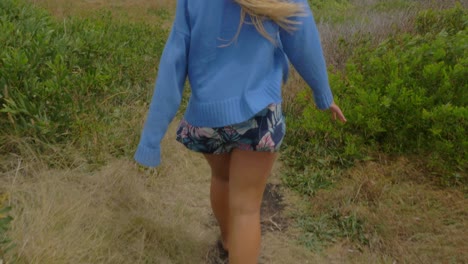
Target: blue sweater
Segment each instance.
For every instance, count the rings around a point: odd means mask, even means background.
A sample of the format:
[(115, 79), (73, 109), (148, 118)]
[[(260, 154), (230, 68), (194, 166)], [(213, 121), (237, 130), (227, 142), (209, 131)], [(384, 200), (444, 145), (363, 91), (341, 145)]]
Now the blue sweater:
[(239, 25), (241, 9), (233, 0), (177, 0), (177, 6), (175, 20), (160, 61), (159, 70), (154, 93), (147, 118), (135, 156), (136, 161), (143, 165), (153, 167), (160, 164), (160, 143), (176, 113), (180, 105), (185, 81), (188, 76), (192, 92), (184, 117), (192, 126), (219, 127), (239, 123), (250, 118), (271, 103), (281, 103), (281, 84), (287, 79), (289, 60), (312, 89), (316, 105), (321, 109), (328, 109), (334, 100), (329, 86), (325, 61), (323, 55), (318, 31), (307, 0), (294, 0), (306, 6), (307, 16), (293, 18), (301, 23), (294, 32), (287, 32), (271, 21), (264, 21), (265, 30), (277, 41), (276, 45), (260, 35), (253, 25), (247, 22), (243, 25), (238, 38), (233, 41)]

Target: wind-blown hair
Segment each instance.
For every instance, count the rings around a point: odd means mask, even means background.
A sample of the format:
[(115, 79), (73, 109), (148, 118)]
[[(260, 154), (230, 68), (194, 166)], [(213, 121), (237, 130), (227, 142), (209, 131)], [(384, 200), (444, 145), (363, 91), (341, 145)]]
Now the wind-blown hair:
[(291, 18), (299, 16), (305, 16), (305, 11), (303, 5), (284, 0), (233, 0), (241, 6), (242, 10), (239, 28), (235, 38), (237, 38), (238, 35), (247, 15), (249, 15), (253, 24), (260, 34), (273, 43), (275, 42), (274, 40), (266, 30), (263, 23), (263, 19), (269, 19), (271, 20), (287, 31), (293, 31), (298, 24), (298, 22), (291, 19)]

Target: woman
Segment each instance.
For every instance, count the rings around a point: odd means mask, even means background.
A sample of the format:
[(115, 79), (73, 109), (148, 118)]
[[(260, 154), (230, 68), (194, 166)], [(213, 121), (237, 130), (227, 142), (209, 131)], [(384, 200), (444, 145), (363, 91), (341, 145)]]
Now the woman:
[(174, 24), (161, 59), (155, 90), (135, 158), (141, 164), (152, 167), (160, 164), (160, 142), (179, 108), (185, 81), (188, 75), (192, 92), (186, 112), (177, 132), (177, 139), (191, 150), (203, 153), (212, 170), (211, 187), (211, 206), (220, 227), (223, 246), (229, 253), (230, 264), (243, 264), (256, 263), (259, 255), (261, 238), (260, 227), (260, 208), (263, 192), (285, 132), (285, 125), (281, 111), (281, 85), (287, 78), (290, 61), (312, 89), (317, 107), (324, 110), (329, 109), (334, 119), (346, 121), (339, 107), (333, 102), (318, 32), (307, 0), (284, 1), (278, 0), (178, 0)]

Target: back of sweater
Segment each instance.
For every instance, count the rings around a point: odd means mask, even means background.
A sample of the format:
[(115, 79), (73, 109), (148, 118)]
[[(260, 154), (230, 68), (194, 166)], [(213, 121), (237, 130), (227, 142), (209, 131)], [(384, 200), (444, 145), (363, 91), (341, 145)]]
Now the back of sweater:
[(155, 90), (141, 139), (135, 157), (138, 162), (147, 166), (157, 166), (160, 162), (160, 143), (179, 107), (186, 78), (188, 77), (192, 92), (185, 115), (186, 121), (196, 126), (219, 127), (238, 123), (247, 120), (269, 104), (281, 102), (281, 84), (287, 77), (289, 60), (312, 89), (317, 106), (321, 109), (327, 109), (334, 100), (328, 82), (327, 74), (318, 32), (307, 0), (295, 0), (306, 7), (307, 16), (294, 18), (299, 24), (295, 32), (286, 32), (271, 21), (265, 20), (264, 27), (277, 43), (272, 43), (261, 35), (247, 18), (236, 39), (236, 34), (239, 28), (241, 7), (232, 0), (199, 0), (195, 1), (178, 0), (175, 21), (161, 59)]

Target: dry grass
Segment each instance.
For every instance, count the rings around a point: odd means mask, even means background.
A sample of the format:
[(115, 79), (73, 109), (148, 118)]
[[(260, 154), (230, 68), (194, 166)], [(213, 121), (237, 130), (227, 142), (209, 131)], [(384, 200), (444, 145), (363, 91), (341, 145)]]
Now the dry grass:
[[(410, 1), (390, 0), (386, 1), (395, 3), (394, 5), (382, 6), (385, 1), (380, 0), (350, 0), (350, 10), (343, 11), (339, 16), (343, 16), (343, 21), (339, 22), (335, 22), (331, 21), (325, 17), (318, 24), (324, 51), (328, 64), (339, 70), (343, 69), (348, 58), (352, 55), (354, 50), (364, 42), (374, 45), (381, 43), (384, 40), (398, 33), (410, 33), (414, 31), (414, 20), (419, 11), (430, 8), (441, 9), (452, 7), (459, 1), (455, 0), (439, 0), (435, 1), (417, 0)], [(468, 8), (468, 2), (460, 1), (464, 6)], [(316, 12), (320, 15), (320, 11)]]
[[(17, 246), (4, 257), (7, 262), (29, 263), (206, 263), (205, 256), (217, 239), (218, 233), (209, 204), (209, 168), (201, 155), (189, 151), (173, 139), (177, 121), (169, 127), (169, 132), (163, 142), (163, 165), (156, 170), (144, 170), (138, 167), (131, 161), (123, 159), (109, 161), (107, 166), (96, 171), (88, 168), (84, 158), (77, 154), (75, 158), (75, 169), (51, 169), (34, 156), (31, 160), (11, 159), (1, 168), (11, 168), (0, 175), (0, 193), (10, 193), (8, 203), (15, 209), (10, 213), (14, 220), (8, 235)], [(291, 228), (283, 232), (267, 233), (263, 240), (263, 258), (264, 263), (301, 263), (320, 258), (296, 243), (295, 238), (298, 231)], [(289, 210), (295, 210), (292, 201), (297, 200), (293, 193), (288, 193), (286, 204)], [(279, 163), (278, 163), (270, 182), (279, 184)]]
[(321, 39), (323, 44), (323, 48), (328, 64), (342, 70), (348, 58), (353, 54), (354, 49), (367, 42), (376, 45), (391, 36), (399, 32), (409, 32), (412, 28), (413, 19), (416, 13), (415, 10), (408, 9), (395, 11), (391, 13), (376, 13), (371, 10), (364, 11), (360, 19), (350, 23), (345, 23), (335, 24), (323, 22), (318, 25), (321, 35)]
[(205, 253), (215, 238), (215, 230), (207, 225), (210, 221), (208, 194), (208, 169), (199, 157), (192, 156), (179, 146), (165, 143), (165, 165), (156, 171), (141, 171), (132, 162), (125, 160), (110, 161), (106, 167), (98, 171), (90, 172), (83, 168), (64, 170), (52, 170), (37, 164), (18, 163), (17, 169), (4, 173), (0, 178), (1, 191), (11, 193), (9, 203), (15, 209), (11, 212), (14, 219), (9, 237), (17, 244), (8, 256), (6, 260), (18, 259), (18, 263), (202, 263)]
[[(7, 261), (16, 260), (21, 263), (205, 263), (205, 256), (217, 237), (217, 231), (213, 223), (208, 201), (209, 168), (201, 156), (188, 151), (172, 139), (175, 122), (170, 127), (170, 132), (163, 142), (163, 166), (157, 170), (140, 170), (133, 162), (121, 159), (112, 161), (105, 167), (97, 171), (89, 171), (85, 166), (74, 169), (52, 170), (36, 162), (16, 160), (12, 169), (0, 175), (0, 193), (10, 193), (8, 203), (15, 209), (10, 213), (14, 218), (9, 235), (17, 246), (5, 256)], [(364, 230), (369, 236), (371, 246), (358, 249), (353, 241), (341, 241), (324, 250), (321, 255), (316, 255), (295, 242), (301, 231), (290, 226), (285, 232), (266, 233), (263, 240), (262, 263), (395, 263), (462, 263), (468, 261), (466, 249), (468, 202), (458, 190), (437, 189), (421, 181), (424, 173), (415, 165), (404, 158), (394, 161), (365, 163), (350, 170), (334, 189), (320, 191), (310, 202), (314, 205), (311, 214), (326, 214), (335, 209), (345, 215), (355, 214), (360, 219), (364, 219)], [(285, 190), (285, 199), (288, 213), (300, 210), (301, 202), (293, 193)], [(277, 164), (271, 183), (279, 183), (280, 164)]]
[(392, 161), (369, 162), (352, 168), (333, 190), (322, 190), (312, 199), (313, 213), (319, 215), (336, 210), (342, 215), (354, 215), (364, 221), (364, 230), (369, 240), (369, 247), (361, 248), (361, 254), (350, 241), (346, 241), (337, 248), (349, 247), (350, 251), (342, 252), (344, 258), (353, 263), (361, 263), (365, 258), (379, 259), (378, 263), (396, 260), (399, 263), (468, 263), (468, 243), (466, 239), (468, 235), (468, 202), (461, 191), (446, 189), (438, 189), (420, 180), (426, 177), (425, 172), (420, 170), (415, 163), (403, 158)]

